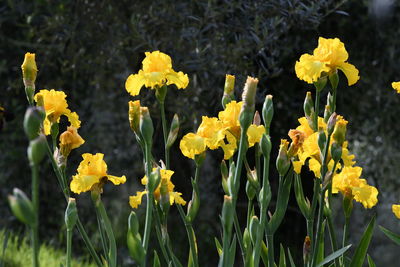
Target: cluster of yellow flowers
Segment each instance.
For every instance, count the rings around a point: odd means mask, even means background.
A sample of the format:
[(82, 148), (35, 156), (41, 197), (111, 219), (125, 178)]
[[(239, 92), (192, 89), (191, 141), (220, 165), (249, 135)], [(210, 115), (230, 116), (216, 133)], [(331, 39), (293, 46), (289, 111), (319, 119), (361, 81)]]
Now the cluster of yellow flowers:
[[(196, 133), (187, 133), (182, 139), (180, 143), (180, 149), (185, 156), (189, 158), (194, 159), (196, 155), (202, 154), (206, 149), (207, 147), (212, 150), (219, 148), (222, 148), (224, 152), (224, 160), (228, 159), (232, 157), (237, 149), (237, 144), (240, 137), (240, 131), (239, 116), (243, 103), (241, 102), (232, 101), (227, 104), (224, 111), (219, 112), (218, 117), (219, 118), (203, 116), (202, 121)], [(262, 125), (251, 124), (247, 132), (249, 148), (255, 145), (254, 144), (259, 142), (262, 136), (265, 132), (265, 127)]]

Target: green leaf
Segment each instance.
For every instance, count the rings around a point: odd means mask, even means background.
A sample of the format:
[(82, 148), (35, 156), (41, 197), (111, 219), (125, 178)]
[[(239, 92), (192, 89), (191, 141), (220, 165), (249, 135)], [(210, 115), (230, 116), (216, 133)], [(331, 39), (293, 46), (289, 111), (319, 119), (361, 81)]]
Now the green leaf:
[(387, 229), (382, 226), (379, 226), (380, 230), (390, 239), (398, 245), (400, 245), (400, 235), (397, 234)]
[(371, 220), (366, 229), (362, 237), (353, 257), (351, 262), (350, 267), (362, 267), (364, 261), (366, 256), (369, 245), (370, 242), (372, 237), (375, 224), (375, 215)]
[(232, 266), (234, 265), (236, 250), (236, 235), (234, 235), (231, 245), (229, 249), (229, 263), (231, 263), (227, 266)]
[(153, 267), (159, 267), (161, 266), (159, 258), (156, 250), (154, 250), (154, 256), (153, 263)]
[(285, 251), (281, 243), (280, 246), (280, 254), (279, 263), (279, 267), (286, 267), (286, 260)]
[(324, 240), (326, 224), (326, 220), (324, 220), (321, 226), (321, 237), (319, 241), (317, 253), (318, 253), (317, 256), (316, 263), (322, 262), (323, 261), (325, 256), (324, 249)]
[(375, 263), (374, 262), (370, 256), (371, 255), (367, 254), (367, 258), (369, 266), (370, 267), (376, 267)]
[(290, 264), (291, 267), (296, 267), (296, 266), (293, 259), (289, 248), (287, 249), (288, 251), (288, 256)]
[(268, 249), (264, 241), (262, 239), (261, 250), (261, 257), (264, 264), (264, 266), (268, 266)]
[(215, 244), (217, 249), (218, 255), (221, 256), (222, 254), (222, 247), (220, 243), (216, 237), (213, 239), (215, 240)]
[(351, 247), (352, 246), (351, 244), (338, 250), (329, 255), (318, 264), (317, 267), (320, 267), (330, 262), (339, 257)]

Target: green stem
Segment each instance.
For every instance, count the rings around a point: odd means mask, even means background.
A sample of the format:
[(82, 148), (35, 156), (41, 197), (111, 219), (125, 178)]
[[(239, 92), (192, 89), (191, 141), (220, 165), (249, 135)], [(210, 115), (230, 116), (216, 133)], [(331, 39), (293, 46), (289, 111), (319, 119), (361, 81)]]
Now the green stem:
[(32, 227), (32, 233), (33, 261), (32, 266), (37, 267), (39, 267), (39, 241), (38, 229), (39, 223), (39, 171), (38, 167), (35, 163), (31, 165), (32, 173), (32, 201), (34, 212), (36, 216), (35, 222), (33, 226)]
[(184, 212), (182, 207), (180, 205), (176, 205), (180, 214), (181, 217), (184, 222), (189, 242), (190, 247), (190, 251), (193, 262), (194, 267), (198, 267), (199, 266), (198, 263), (197, 248), (195, 238), (195, 234), (191, 223), (187, 220)]
[(102, 220), (103, 226), (107, 235), (107, 237), (109, 241), (109, 251), (108, 255), (109, 261), (109, 266), (112, 267), (116, 267), (117, 265), (117, 252), (116, 243), (111, 223), (105, 209), (103, 204), (100, 198), (99, 198), (97, 204), (96, 202), (96, 207), (100, 215)]
[(164, 102), (159, 102), (160, 104), (161, 115), (163, 131), (164, 142), (165, 150), (165, 154), (166, 168), (169, 169), (170, 163), (169, 154), (169, 150), (167, 146), (168, 132), (168, 130), (166, 122), (165, 111), (165, 107)]
[(267, 228), (267, 241), (268, 253), (268, 257), (269, 267), (273, 267), (275, 266), (274, 259), (274, 247), (273, 234), (269, 234)]
[(333, 88), (333, 107), (331, 107), (332, 109), (332, 113), (335, 112), (336, 108), (336, 104), (337, 92), (337, 88)]
[(241, 250), (242, 260), (243, 258), (243, 263), (245, 263), (245, 258), (246, 260), (245, 253), (244, 244), (243, 240), (243, 236), (241, 231), (240, 226), (238, 219), (237, 213), (235, 211), (234, 214), (234, 225), (236, 233), (238, 238), (239, 244)]
[[(337, 248), (337, 243), (336, 236), (332, 219), (332, 216), (330, 215), (327, 216), (328, 221), (328, 225), (329, 233), (331, 241), (331, 244), (333, 252), (337, 251), (338, 247)], [(335, 258), (334, 263), (335, 261), (335, 266), (338, 267), (340, 266), (339, 259), (340, 258)]]
[(156, 220), (155, 219), (156, 225), (156, 234), (159, 244), (161, 250), (164, 258), (167, 264), (170, 262), (170, 258), (167, 252), (163, 243), (161, 232), (161, 223), (159, 217), (155, 214), (154, 213)]
[(71, 267), (71, 255), (72, 239), (72, 230), (68, 229), (67, 230), (67, 248), (66, 263), (66, 267)]
[(313, 120), (314, 118), (314, 128), (315, 126), (314, 131), (317, 132), (318, 132), (318, 124), (319, 108), (320, 94), (320, 90), (316, 89), (316, 98), (314, 112), (315, 112), (314, 116)]
[[(147, 198), (146, 216), (144, 233), (143, 244), (142, 244), (145, 251), (147, 252), (152, 222), (152, 214), (154, 199), (153, 192), (149, 192), (148, 187), (147, 189), (148, 193), (146, 194)], [(146, 175), (149, 179), (151, 172), (151, 160), (150, 149), (151, 145), (147, 144), (145, 146), (146, 167)]]
[(103, 249), (104, 254), (106, 258), (107, 262), (109, 262), (108, 253), (109, 249), (107, 243), (106, 244), (105, 231), (103, 225), (101, 216), (97, 208), (96, 210), (96, 214), (98, 226), (99, 234), (100, 232), (100, 237)]

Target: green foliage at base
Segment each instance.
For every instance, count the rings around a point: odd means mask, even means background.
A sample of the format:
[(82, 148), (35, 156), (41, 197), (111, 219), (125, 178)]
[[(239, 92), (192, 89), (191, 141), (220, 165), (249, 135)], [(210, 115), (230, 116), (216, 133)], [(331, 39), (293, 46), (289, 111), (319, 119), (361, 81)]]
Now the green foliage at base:
[[(32, 249), (29, 243), (29, 239), (25, 237), (20, 237), (12, 233), (7, 234), (5, 230), (0, 230), (0, 267), (18, 267), (29, 266), (31, 263), (32, 252), (31, 251)], [(40, 251), (39, 258), (41, 266), (55, 266), (53, 267), (63, 266), (65, 263), (65, 251), (58, 250), (48, 245), (44, 244), (40, 246)], [(90, 263), (86, 260), (82, 260), (72, 259), (71, 265), (75, 267), (94, 267), (95, 265)]]

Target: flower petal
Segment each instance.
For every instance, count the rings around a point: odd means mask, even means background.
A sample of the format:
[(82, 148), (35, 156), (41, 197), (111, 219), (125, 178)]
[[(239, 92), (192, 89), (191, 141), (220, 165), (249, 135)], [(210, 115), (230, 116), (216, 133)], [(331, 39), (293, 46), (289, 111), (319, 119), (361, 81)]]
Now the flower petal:
[(342, 63), (337, 66), (338, 70), (339, 68), (344, 73), (347, 78), (348, 82), (349, 87), (350, 86), (356, 83), (360, 78), (358, 69), (353, 65), (349, 63), (345, 62)]
[(136, 209), (141, 203), (143, 195), (147, 194), (147, 191), (138, 191), (135, 196), (130, 196), (129, 199), (129, 203), (132, 208)]
[(140, 91), (141, 87), (142, 88), (146, 81), (144, 75), (142, 75), (142, 71), (138, 71), (140, 72), (137, 74), (131, 74), (127, 79), (125, 85), (125, 87), (128, 93), (129, 93), (133, 96), (139, 95)]
[(79, 194), (90, 190), (94, 184), (99, 183), (99, 182), (102, 177), (97, 175), (83, 175), (77, 174), (72, 177), (72, 180), (70, 186), (72, 192)]
[(166, 75), (167, 81), (167, 85), (175, 84), (176, 85), (178, 89), (184, 89), (188, 86), (189, 82), (189, 80), (188, 75), (180, 71), (178, 72), (171, 70), (172, 71), (167, 74)]
[(112, 182), (115, 185), (124, 184), (126, 181), (126, 177), (124, 175), (120, 177), (117, 176), (107, 175), (108, 180)]

